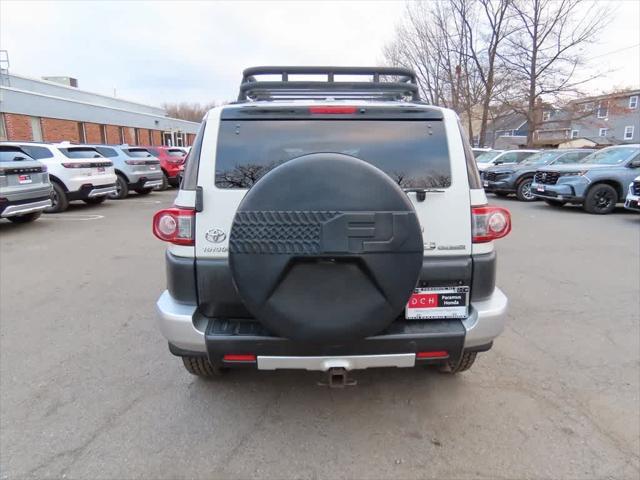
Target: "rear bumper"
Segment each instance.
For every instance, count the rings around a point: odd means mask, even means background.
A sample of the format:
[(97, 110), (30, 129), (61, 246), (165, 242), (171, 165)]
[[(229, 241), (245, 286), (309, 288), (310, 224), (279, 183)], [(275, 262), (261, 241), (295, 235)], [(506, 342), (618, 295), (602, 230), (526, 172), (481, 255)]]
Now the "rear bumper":
[(23, 200), (5, 203), (5, 204), (0, 203), (0, 217), (5, 218), (39, 212), (43, 211), (47, 208), (51, 206), (51, 198), (47, 195), (46, 197), (34, 198), (27, 200)]
[[(327, 345), (293, 341), (284, 338), (271, 336), (259, 323), (229, 319), (210, 318), (200, 315), (196, 306), (177, 302), (166, 290), (157, 301), (159, 328), (169, 343), (172, 353), (179, 355), (207, 355), (214, 364), (226, 364), (223, 360), (224, 354), (250, 354), (258, 356), (258, 368), (270, 369), (275, 368), (323, 369), (338, 365), (344, 368), (368, 368), (372, 366), (412, 366), (418, 363), (429, 363), (440, 362), (448, 358), (455, 360), (465, 351), (472, 350), (481, 351), (490, 348), (492, 341), (503, 331), (506, 319), (507, 299), (497, 287), (491, 296), (484, 300), (471, 302), (469, 318), (461, 320), (397, 321), (381, 334), (346, 344)], [(415, 359), (415, 353), (423, 351), (446, 351), (448, 356), (432, 359)], [(359, 357), (386, 357), (366, 361)]]
[(81, 186), (79, 190), (72, 192), (68, 192), (69, 200), (77, 200), (91, 198), (102, 197), (116, 192), (116, 184), (114, 183), (112, 184), (100, 185), (86, 184)]

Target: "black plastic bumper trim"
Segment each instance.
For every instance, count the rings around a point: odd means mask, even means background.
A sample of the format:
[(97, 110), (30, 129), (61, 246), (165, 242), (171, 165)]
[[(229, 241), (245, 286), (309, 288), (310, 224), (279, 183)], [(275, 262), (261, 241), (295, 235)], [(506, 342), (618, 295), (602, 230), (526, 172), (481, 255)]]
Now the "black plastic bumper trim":
[(252, 354), (258, 356), (320, 356), (365, 355), (408, 353), (423, 351), (446, 350), (449, 354), (449, 358), (455, 360), (460, 357), (464, 345), (465, 329), (460, 320), (443, 320), (395, 322), (382, 334), (342, 344), (324, 344), (294, 341), (284, 338), (272, 336), (258, 323), (214, 318), (209, 320), (205, 335), (205, 340), (210, 361), (215, 364), (221, 364), (224, 354)]

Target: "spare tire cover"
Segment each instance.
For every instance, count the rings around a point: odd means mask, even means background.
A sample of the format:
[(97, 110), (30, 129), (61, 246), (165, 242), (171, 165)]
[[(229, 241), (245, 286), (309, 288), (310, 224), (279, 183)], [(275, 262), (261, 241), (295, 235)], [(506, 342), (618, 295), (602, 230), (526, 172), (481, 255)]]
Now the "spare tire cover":
[(249, 190), (237, 210), (230, 233), (229, 261), (233, 279), (238, 292), (249, 311), (268, 329), (279, 336), (302, 341), (332, 343), (361, 338), (379, 333), (401, 313), (417, 282), (422, 265), (423, 246), (421, 229), (413, 206), (401, 188), (383, 171), (357, 158), (337, 153), (314, 153), (288, 161), (270, 171)]

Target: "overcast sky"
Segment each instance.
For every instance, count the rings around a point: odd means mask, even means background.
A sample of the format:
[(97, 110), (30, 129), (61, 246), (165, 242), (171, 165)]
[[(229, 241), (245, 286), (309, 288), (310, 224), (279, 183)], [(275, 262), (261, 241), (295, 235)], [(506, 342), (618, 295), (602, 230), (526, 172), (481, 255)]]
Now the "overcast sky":
[[(134, 2), (130, 1), (66, 2), (35, 2), (0, 0), (0, 48), (9, 50), (10, 72), (37, 77), (52, 75), (71, 76), (78, 79), (80, 88), (108, 94), (115, 92), (120, 97), (156, 105), (166, 102), (208, 102), (234, 99), (242, 69), (248, 66), (269, 64), (332, 65), (374, 65), (382, 63), (382, 47), (393, 37), (395, 24), (402, 18), (404, 1), (268, 2), (239, 1), (233, 2)], [(611, 23), (597, 45), (589, 47), (594, 71), (607, 72), (587, 87), (595, 93), (617, 86), (640, 86), (640, 0), (609, 2), (615, 12)]]

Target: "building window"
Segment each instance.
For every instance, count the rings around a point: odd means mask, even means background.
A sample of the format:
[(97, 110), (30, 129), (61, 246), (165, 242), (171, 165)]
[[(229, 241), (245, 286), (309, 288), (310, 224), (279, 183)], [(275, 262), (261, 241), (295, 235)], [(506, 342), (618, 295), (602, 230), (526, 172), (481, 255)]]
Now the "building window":
[(32, 132), (32, 140), (35, 141), (43, 141), (42, 129), (41, 125), (41, 121), (39, 117), (30, 117), (31, 128)]
[(630, 109), (634, 109), (637, 108), (638, 104), (638, 97), (637, 95), (635, 96), (630, 96), (629, 99), (629, 107)]
[(592, 112), (593, 110), (593, 104), (592, 102), (589, 102), (582, 104), (582, 111), (585, 112)]
[(0, 141), (4, 141), (8, 140), (7, 133), (5, 125), (4, 116), (4, 114), (0, 113)]
[(78, 129), (78, 135), (79, 143), (86, 143), (86, 134), (85, 127), (84, 123), (80, 122), (77, 123)]
[(100, 133), (101, 143), (106, 144), (107, 142), (107, 129), (106, 125), (100, 125)]
[(608, 132), (608, 128), (600, 128), (599, 131), (599, 136), (602, 137), (606, 137)]
[(125, 136), (124, 127), (119, 127), (119, 143), (121, 144), (125, 144)]
[(135, 128), (134, 131), (134, 135), (135, 143), (136, 145), (140, 145), (140, 132), (138, 128)]
[(153, 145), (153, 138), (152, 131), (150, 130), (148, 130), (148, 145)]
[(542, 121), (548, 121), (550, 119), (551, 113), (550, 111), (543, 111), (542, 117)]
[(571, 139), (575, 139), (578, 138), (579, 130), (571, 130)]
[(608, 102), (600, 102), (598, 106), (597, 114), (597, 118), (606, 118), (608, 115)]
[(629, 140), (633, 139), (634, 133), (634, 126), (626, 126), (624, 132), (624, 138), (625, 140)]
[(172, 136), (171, 132), (163, 132), (163, 145), (169, 146), (173, 146), (172, 137)]

